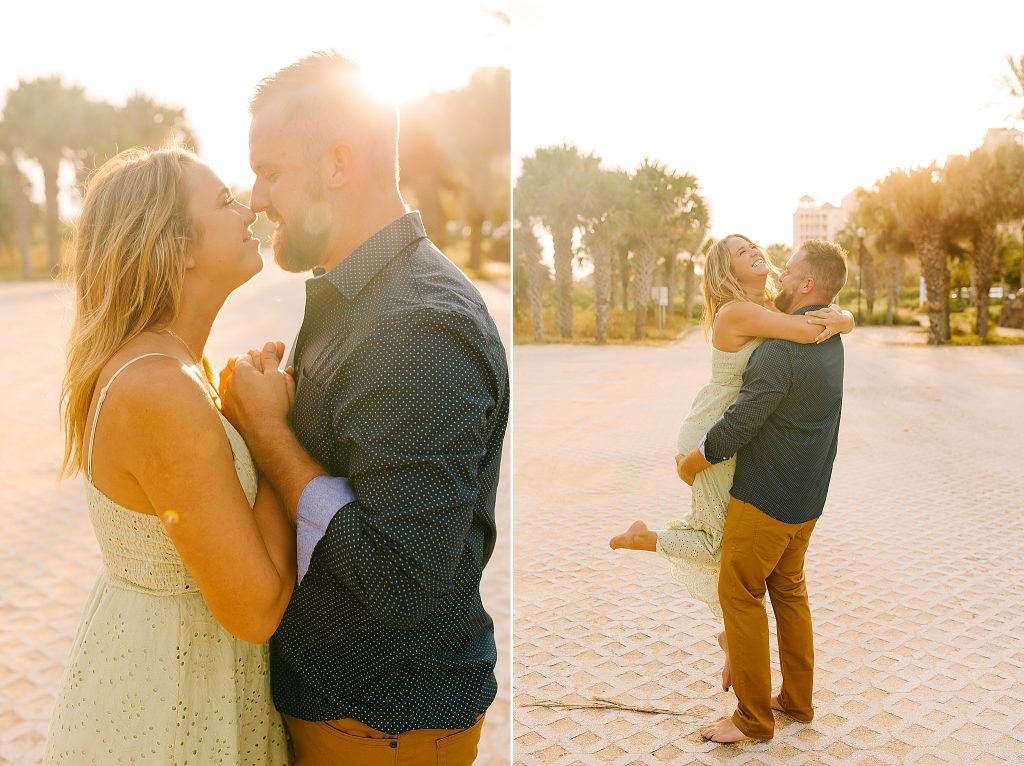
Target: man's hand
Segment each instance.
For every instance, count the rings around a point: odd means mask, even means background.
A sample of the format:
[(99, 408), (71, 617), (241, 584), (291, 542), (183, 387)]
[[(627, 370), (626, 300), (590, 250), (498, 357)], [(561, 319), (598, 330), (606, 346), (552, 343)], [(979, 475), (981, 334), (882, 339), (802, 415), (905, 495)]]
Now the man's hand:
[(253, 448), (268, 439), (272, 439), (283, 429), (289, 429), (288, 420), (294, 400), (294, 384), (292, 368), (282, 372), (278, 369), (285, 345), (279, 341), (265, 344), (262, 350), (232, 357), (221, 372), (220, 389), (223, 413)]
[(675, 457), (677, 473), (682, 480), (687, 484), (692, 486), (695, 480), (696, 474), (713, 465), (702, 455), (698, 449), (695, 449), (686, 455), (676, 454)]

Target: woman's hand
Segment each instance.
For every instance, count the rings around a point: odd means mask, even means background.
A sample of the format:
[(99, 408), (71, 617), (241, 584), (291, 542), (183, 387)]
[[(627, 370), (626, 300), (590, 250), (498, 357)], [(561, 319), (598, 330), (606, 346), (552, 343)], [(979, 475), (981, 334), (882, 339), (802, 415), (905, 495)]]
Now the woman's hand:
[(809, 324), (823, 326), (822, 330), (815, 339), (815, 343), (820, 343), (830, 338), (837, 333), (847, 333), (853, 330), (855, 324), (853, 315), (849, 312), (840, 309), (838, 305), (832, 304), (825, 308), (809, 312), (805, 315)]

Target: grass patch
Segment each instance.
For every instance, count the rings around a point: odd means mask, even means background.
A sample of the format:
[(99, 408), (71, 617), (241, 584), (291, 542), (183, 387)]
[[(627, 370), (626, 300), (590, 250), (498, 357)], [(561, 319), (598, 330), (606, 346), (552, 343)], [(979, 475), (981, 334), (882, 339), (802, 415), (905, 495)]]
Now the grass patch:
[[(662, 345), (677, 339), (682, 332), (688, 328), (699, 329), (697, 322), (689, 321), (680, 313), (667, 314), (665, 328), (659, 331), (656, 313), (651, 311), (646, 322), (647, 336), (642, 340), (634, 340), (635, 310), (615, 309), (609, 315), (608, 344)], [(572, 328), (574, 337), (562, 340), (557, 331), (555, 321), (555, 307), (547, 306), (543, 310), (546, 343), (594, 344), (596, 337), (596, 313), (593, 307), (574, 306)], [(535, 344), (533, 325), (528, 308), (524, 307), (521, 317), (513, 320), (513, 343), (521, 345)]]
[(954, 346), (977, 346), (1024, 345), (1024, 337), (999, 335), (994, 333), (989, 335), (989, 337), (983, 340), (978, 335), (972, 334), (953, 335), (951, 339), (950, 344)]

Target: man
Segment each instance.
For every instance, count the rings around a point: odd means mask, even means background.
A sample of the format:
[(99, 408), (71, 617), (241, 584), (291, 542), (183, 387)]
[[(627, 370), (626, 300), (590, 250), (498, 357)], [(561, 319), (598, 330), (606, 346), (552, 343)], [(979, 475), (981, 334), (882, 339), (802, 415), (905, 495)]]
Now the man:
[[(735, 454), (737, 463), (723, 539), (719, 589), (728, 647), (727, 670), (739, 701), (734, 715), (701, 729), (703, 737), (719, 742), (771, 739), (774, 733), (774, 708), (803, 723), (813, 719), (813, 632), (803, 572), (804, 556), (816, 521), (822, 513), (836, 453), (842, 398), (844, 358), (842, 340), (837, 336), (818, 344), (803, 345), (781, 340), (767, 340), (751, 355), (737, 400), (693, 452), (676, 458), (680, 477), (691, 484), (696, 473)], [(830, 304), (846, 281), (846, 252), (834, 243), (810, 239), (791, 257), (781, 277), (782, 289), (774, 304), (790, 314), (803, 314)], [(783, 682), (779, 694), (772, 697), (767, 616), (763, 599), (767, 590), (776, 617)]]
[(358, 66), (333, 52), (312, 54), (261, 82), (251, 103), (250, 159), (256, 178), (250, 203), (275, 223), (274, 259), (287, 271), (311, 270), (303, 322), (294, 347), (295, 402), (289, 422), (289, 379), (278, 372), (280, 348), (271, 343), (251, 357), (236, 357), (226, 370), (225, 412), (244, 435), (255, 460), (297, 522), (299, 583), (271, 644), (272, 690), (292, 736), (297, 764), (436, 763), (469, 764), (475, 757), (483, 716), (496, 694), (494, 627), (481, 602), (478, 582), (495, 544), (494, 504), (510, 392), (504, 350), (479, 292), (426, 238), (418, 212), (407, 213), (397, 183), (398, 110), (370, 90)]

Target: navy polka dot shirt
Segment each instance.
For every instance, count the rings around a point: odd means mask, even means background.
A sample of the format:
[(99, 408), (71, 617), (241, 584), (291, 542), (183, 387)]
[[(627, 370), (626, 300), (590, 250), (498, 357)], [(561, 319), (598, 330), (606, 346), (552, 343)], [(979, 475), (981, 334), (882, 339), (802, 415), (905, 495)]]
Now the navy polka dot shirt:
[(308, 721), (352, 717), (392, 735), (417, 728), (468, 728), (496, 695), (494, 626), (482, 603), (478, 583), (496, 542), (494, 511), (502, 442), (508, 418), (509, 382), (505, 353), (494, 324), (475, 286), (426, 238), (418, 212), (401, 217), (374, 235), (330, 272), (307, 282), (306, 310), (293, 355), (297, 386), (292, 425), (301, 443), (333, 476), (347, 477), (356, 498), (334, 513), (270, 645), (274, 702), (282, 712)]
[[(821, 517), (837, 451), (843, 391), (844, 350), (841, 338), (837, 335), (819, 344), (801, 344), (769, 338), (754, 351), (747, 366), (739, 396), (704, 439), (704, 454), (711, 463), (721, 462), (734, 454), (738, 457), (731, 495), (752, 505), (778, 521), (795, 524)], [(802, 314), (824, 306), (807, 306), (793, 313)]]

